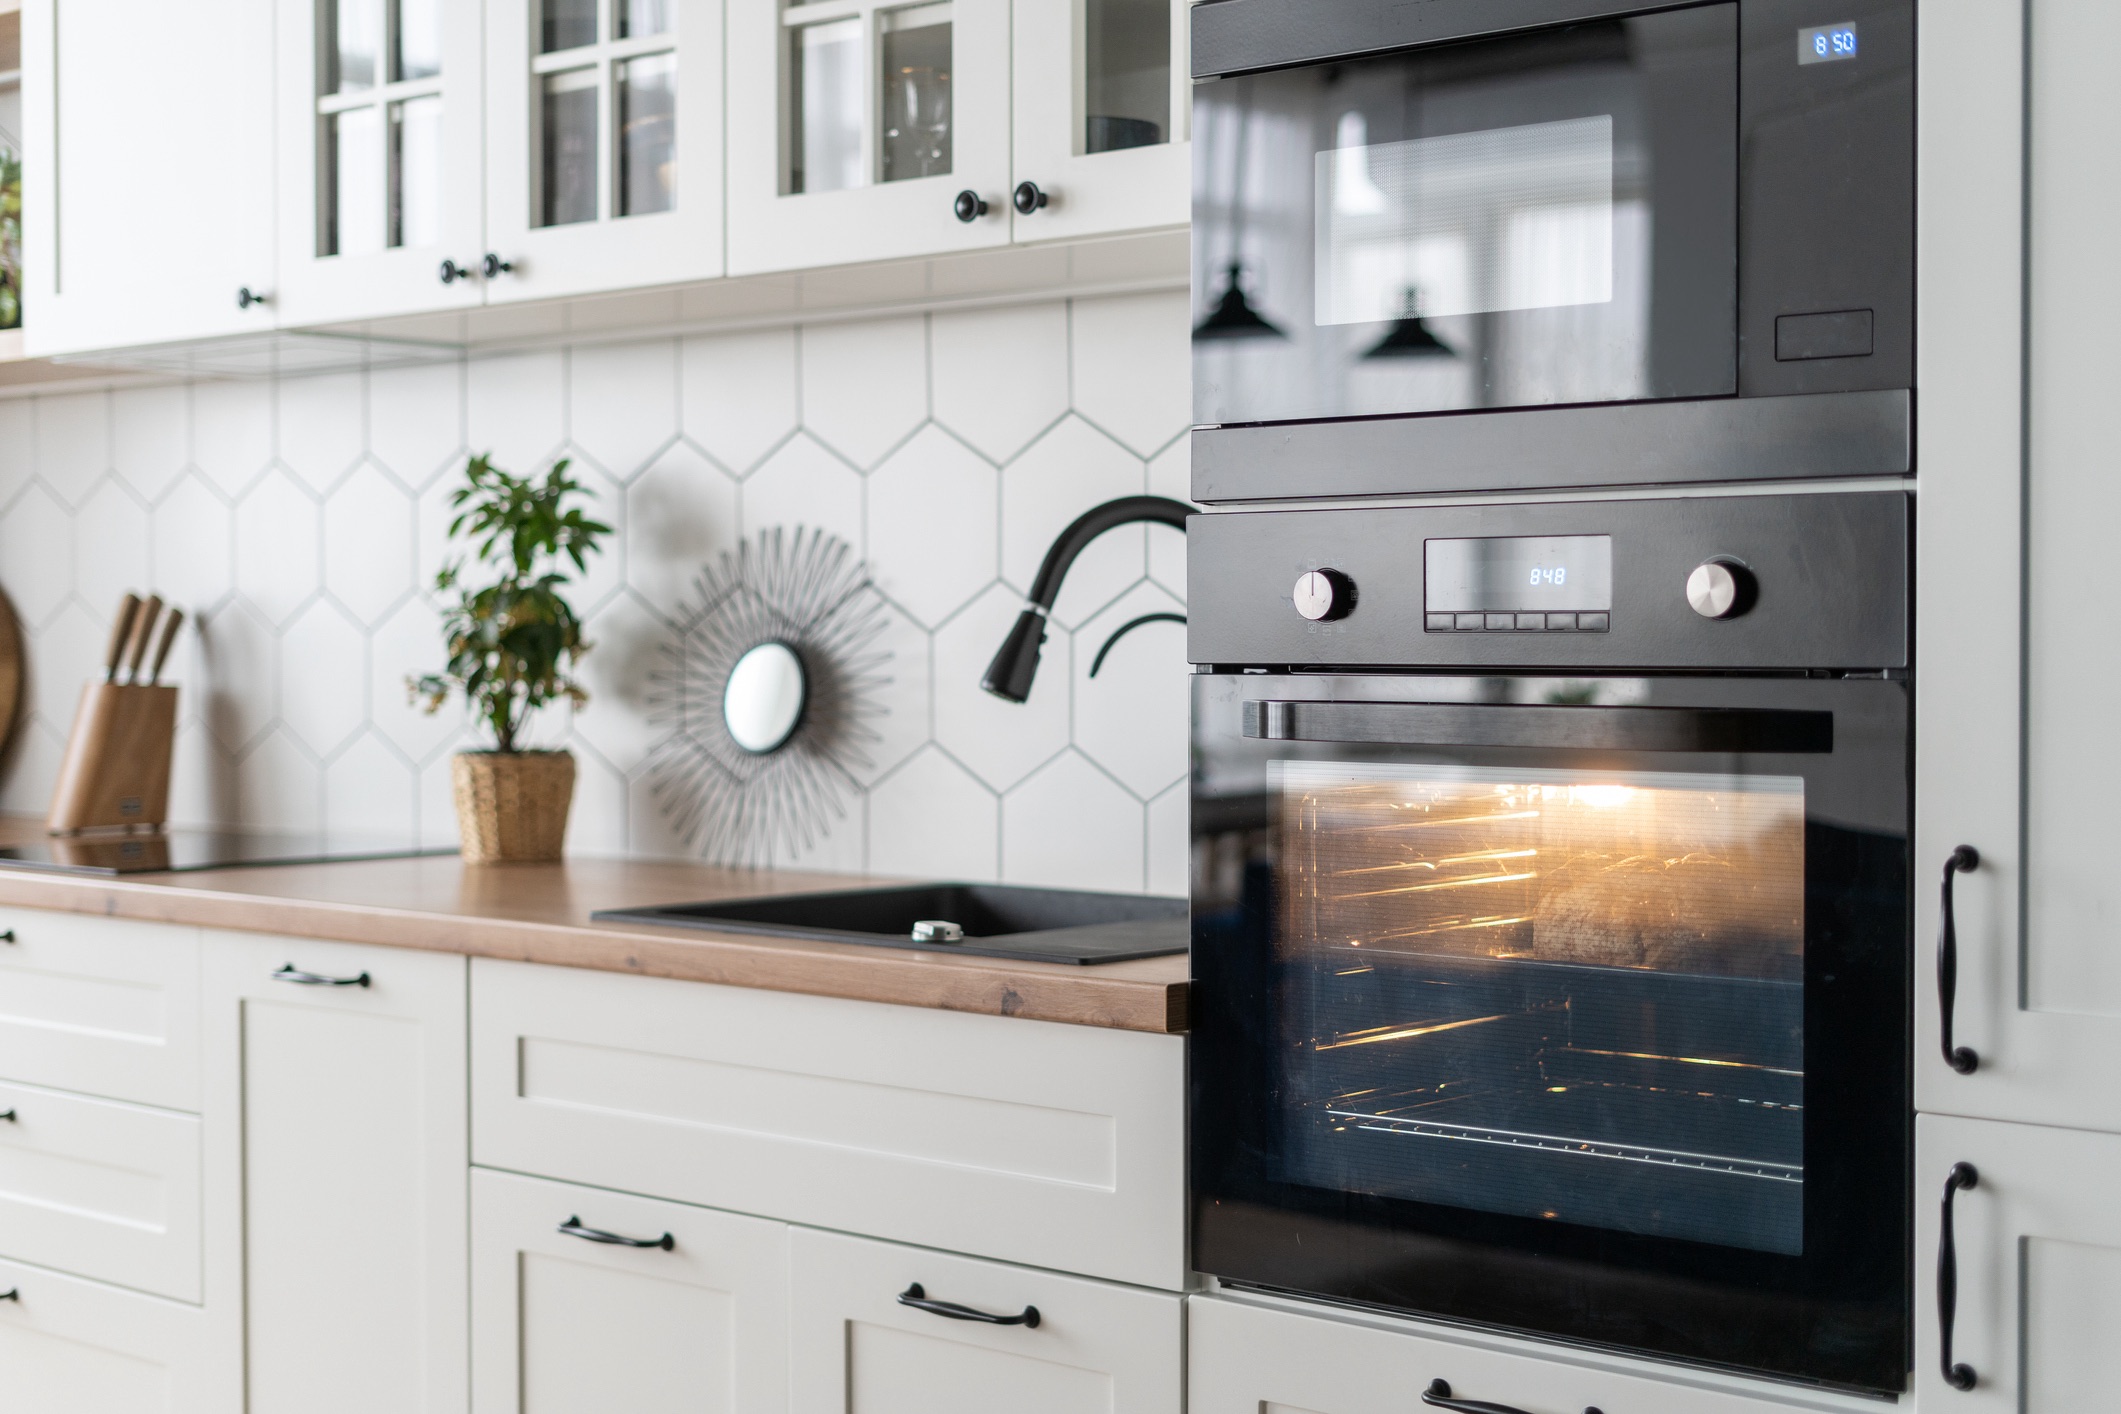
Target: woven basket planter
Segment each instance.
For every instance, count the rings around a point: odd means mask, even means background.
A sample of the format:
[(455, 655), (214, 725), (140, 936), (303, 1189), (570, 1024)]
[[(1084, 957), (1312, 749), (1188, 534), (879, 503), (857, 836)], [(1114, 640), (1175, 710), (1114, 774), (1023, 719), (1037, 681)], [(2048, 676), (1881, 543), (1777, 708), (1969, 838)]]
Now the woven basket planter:
[(566, 751), (466, 752), (455, 755), (452, 762), (454, 803), (459, 824), (462, 858), (467, 864), (549, 862), (560, 860), (575, 776), (575, 759)]

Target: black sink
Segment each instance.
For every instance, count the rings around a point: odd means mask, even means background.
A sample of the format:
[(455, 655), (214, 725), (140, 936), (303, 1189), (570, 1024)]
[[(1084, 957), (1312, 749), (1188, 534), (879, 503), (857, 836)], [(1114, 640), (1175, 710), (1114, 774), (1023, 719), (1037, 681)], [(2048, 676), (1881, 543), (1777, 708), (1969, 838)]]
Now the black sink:
[[(976, 955), (1083, 964), (1119, 961), (1186, 952), (1189, 945), (1188, 902), (1180, 898), (979, 884), (943, 883), (773, 896), (714, 902), (597, 911), (595, 920), (673, 926)], [(949, 921), (962, 927), (963, 939), (948, 942), (913, 938), (915, 923)]]

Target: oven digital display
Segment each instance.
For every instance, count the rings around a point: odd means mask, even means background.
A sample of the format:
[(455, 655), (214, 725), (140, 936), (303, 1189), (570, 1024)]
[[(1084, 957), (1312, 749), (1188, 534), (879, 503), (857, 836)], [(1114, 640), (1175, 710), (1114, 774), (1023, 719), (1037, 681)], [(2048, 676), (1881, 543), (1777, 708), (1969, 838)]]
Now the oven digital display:
[(1609, 611), (1611, 607), (1612, 566), (1611, 536), (1571, 536), (1432, 539), (1425, 542), (1425, 604), (1429, 613), (1545, 611)]
[(1798, 64), (1803, 65), (1852, 59), (1858, 55), (1857, 27), (1852, 21), (1838, 24), (1801, 29), (1798, 34)]

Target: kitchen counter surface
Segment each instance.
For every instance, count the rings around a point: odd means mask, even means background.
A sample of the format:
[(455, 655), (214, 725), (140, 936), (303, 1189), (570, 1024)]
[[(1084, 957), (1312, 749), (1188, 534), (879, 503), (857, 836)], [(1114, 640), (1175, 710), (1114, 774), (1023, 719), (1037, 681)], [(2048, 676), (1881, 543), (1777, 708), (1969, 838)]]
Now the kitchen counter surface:
[(454, 855), (104, 877), (0, 869), (0, 907), (38, 908), (140, 920), (391, 946), (1149, 1032), (1182, 1032), (1187, 1026), (1188, 959), (1183, 955), (1088, 966), (955, 956), (942, 953), (591, 922), (593, 910), (855, 886), (876, 881), (865, 877), (789, 871), (738, 871), (684, 863), (575, 859), (556, 865), (466, 867)]

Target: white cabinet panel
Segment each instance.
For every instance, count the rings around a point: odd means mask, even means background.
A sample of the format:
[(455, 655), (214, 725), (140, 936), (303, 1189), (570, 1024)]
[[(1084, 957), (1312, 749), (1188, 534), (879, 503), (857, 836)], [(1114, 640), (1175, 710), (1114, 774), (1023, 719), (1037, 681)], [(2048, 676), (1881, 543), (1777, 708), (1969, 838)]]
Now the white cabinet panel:
[(0, 1254), (187, 1301), (199, 1301), (201, 1292), (201, 1179), (200, 1120), (191, 1115), (0, 1082)]
[[(211, 1189), (212, 1202), (241, 1205), (225, 1227), (243, 1232), (250, 1414), (351, 1414), (461, 1411), (466, 1402), (465, 960), (451, 955), (228, 934), (206, 935), (205, 986), (209, 1033), (209, 1142), (225, 1154), (215, 1172), (241, 1176)], [(303, 984), (275, 978), (284, 966), (318, 977), (367, 978), (366, 985)]]
[[(2121, 1173), (2121, 1136), (1924, 1114), (1917, 1124), (1917, 1401), (1923, 1411), (1993, 1414), (2024, 1410), (2062, 1414), (2111, 1408), (2121, 1387), (2121, 1351), (2113, 1337), (2121, 1328), (2121, 1210), (2113, 1201)], [(1951, 1200), (1958, 1275), (1951, 1360), (1974, 1371), (1974, 1388), (1962, 1392), (1945, 1379), (1936, 1288), (1943, 1190), (1946, 1177), (1959, 1162), (1972, 1165), (1977, 1180)]]
[[(658, 4), (554, 6), (535, 0), (486, 0), (486, 248), (511, 267), (484, 283), (488, 303), (637, 288), (716, 277), (723, 273), (723, 10), (721, 0), (666, 0)], [(568, 13), (584, 16), (579, 30), (558, 17)], [(646, 30), (628, 16), (658, 17)]]
[[(788, 1230), (780, 1223), (479, 1169), (472, 1176), (473, 1387), (477, 1414), (603, 1414), (772, 1414), (787, 1407)], [(630, 1247), (564, 1234), (558, 1228), (567, 1224), (646, 1241), (668, 1234), (672, 1246)]]
[(473, 963), (473, 1157), (482, 1164), (1158, 1286), (1184, 1285), (1183, 1038), (484, 960)]
[(36, 355), (271, 329), (271, 305), (238, 306), (239, 288), (269, 294), (274, 278), (273, 0), (32, 0), (23, 7), (24, 90), (25, 348)]
[(0, 1260), (0, 1293), (14, 1293), (0, 1304), (0, 1405), (11, 1414), (222, 1414), (241, 1408), (242, 1388), (234, 1352), (216, 1341), (203, 1313), (194, 1307)]
[[(791, 1406), (796, 1414), (1037, 1414), (1170, 1414), (1184, 1405), (1181, 1297), (799, 1228), (791, 1239)], [(917, 1285), (921, 1299), (1004, 1316), (1036, 1309), (1037, 1324), (988, 1324), (907, 1306), (899, 1298)]]
[(0, 942), (0, 1078), (184, 1110), (199, 1108), (198, 935), (192, 928), (27, 910), (0, 912), (0, 926), (12, 939)]

